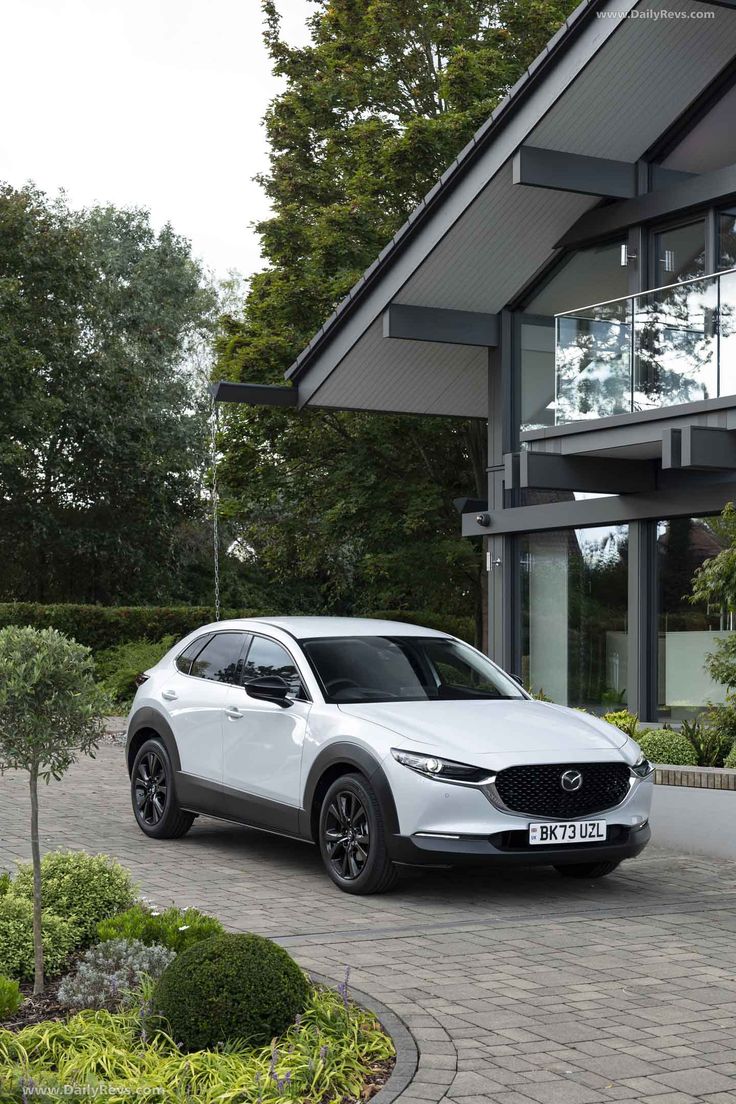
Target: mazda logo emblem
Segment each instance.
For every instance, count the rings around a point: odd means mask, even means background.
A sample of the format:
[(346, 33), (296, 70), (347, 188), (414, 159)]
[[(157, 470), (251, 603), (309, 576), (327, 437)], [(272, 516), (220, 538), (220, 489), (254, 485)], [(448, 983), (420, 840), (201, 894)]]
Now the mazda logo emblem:
[(562, 789), (568, 792), (575, 792), (579, 790), (583, 783), (583, 777), (580, 771), (576, 770), (566, 770), (561, 776), (561, 785)]

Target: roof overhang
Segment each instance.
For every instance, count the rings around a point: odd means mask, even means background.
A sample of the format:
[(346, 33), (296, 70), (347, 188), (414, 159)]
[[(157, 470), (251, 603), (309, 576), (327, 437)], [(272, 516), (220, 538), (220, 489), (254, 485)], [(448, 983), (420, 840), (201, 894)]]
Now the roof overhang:
[[(298, 387), (297, 406), (488, 417), (488, 369), (495, 316), (518, 300), (524, 288), (557, 257), (573, 227), (586, 231), (601, 198), (615, 198), (606, 211), (636, 204), (638, 162), (736, 56), (736, 9), (686, 0), (585, 0), (454, 162), (288, 370), (287, 378)], [(703, 191), (683, 174), (661, 171), (650, 195), (683, 191), (696, 195)], [(466, 312), (474, 343), (462, 341), (459, 315)], [(691, 18), (707, 6), (714, 18)]]

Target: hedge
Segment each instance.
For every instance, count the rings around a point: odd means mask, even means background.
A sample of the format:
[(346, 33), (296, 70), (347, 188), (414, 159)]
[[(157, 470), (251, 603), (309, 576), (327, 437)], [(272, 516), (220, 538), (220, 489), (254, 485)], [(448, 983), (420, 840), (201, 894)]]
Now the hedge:
[[(202, 625), (215, 620), (214, 608), (201, 606), (139, 607), (107, 607), (94, 605), (14, 603), (0, 603), (0, 628), (10, 625), (29, 625), (35, 628), (53, 627), (96, 651), (122, 643), (146, 639), (157, 641), (168, 634), (180, 638)], [(263, 611), (245, 610), (223, 610), (222, 618), (257, 616)]]
[[(145, 639), (156, 641), (170, 635), (180, 638), (202, 625), (214, 621), (213, 607), (193, 606), (109, 607), (93, 605), (18, 603), (0, 603), (0, 628), (10, 625), (29, 625), (35, 628), (55, 628), (97, 652), (119, 644)], [(393, 611), (376, 611), (369, 616), (419, 625), (448, 632), (472, 643), (475, 635), (473, 618), (426, 612)], [(248, 609), (224, 609), (221, 615), (223, 619), (274, 615), (272, 611)]]

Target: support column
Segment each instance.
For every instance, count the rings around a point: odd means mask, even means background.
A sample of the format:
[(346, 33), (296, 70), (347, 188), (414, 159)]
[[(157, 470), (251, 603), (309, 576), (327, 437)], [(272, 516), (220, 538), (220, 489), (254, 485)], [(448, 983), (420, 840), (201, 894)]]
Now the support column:
[(641, 721), (654, 721), (657, 717), (657, 667), (658, 645), (657, 622), (657, 550), (655, 521), (631, 521), (629, 525), (628, 556), (628, 641), (627, 708), (638, 715)]
[[(516, 426), (512, 365), (512, 337), (513, 317), (509, 311), (503, 311), (499, 318), (499, 343), (497, 349), (489, 349), (488, 388), (488, 502), (490, 511), (504, 509), (504, 454), (515, 446)], [(515, 624), (518, 604), (515, 600), (516, 582), (518, 575), (516, 560), (516, 539), (508, 536), (490, 536), (487, 540), (486, 564), (488, 572), (488, 652), (491, 658), (511, 672), (515, 672), (517, 663), (516, 628)]]

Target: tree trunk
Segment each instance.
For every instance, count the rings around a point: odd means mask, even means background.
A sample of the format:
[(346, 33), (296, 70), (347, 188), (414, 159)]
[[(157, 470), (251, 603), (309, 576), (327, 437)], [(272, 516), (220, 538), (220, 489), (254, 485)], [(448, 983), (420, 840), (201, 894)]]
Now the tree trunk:
[(38, 804), (38, 770), (35, 766), (30, 773), (31, 819), (31, 841), (33, 872), (33, 926), (35, 971), (33, 995), (42, 994), (44, 987), (44, 967), (41, 920), (41, 863), (39, 837)]

